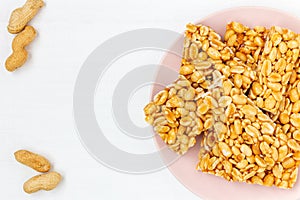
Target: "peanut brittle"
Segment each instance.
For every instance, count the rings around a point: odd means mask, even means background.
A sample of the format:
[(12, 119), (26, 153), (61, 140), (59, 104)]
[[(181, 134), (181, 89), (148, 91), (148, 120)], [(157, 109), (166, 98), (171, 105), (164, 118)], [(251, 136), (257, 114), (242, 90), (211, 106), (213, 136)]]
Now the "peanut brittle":
[[(157, 94), (153, 101), (145, 107), (146, 121), (153, 125), (155, 130), (170, 148), (178, 153), (183, 154), (194, 145), (198, 135), (201, 142), (199, 156), (198, 170), (219, 176), (231, 181), (237, 181), (270, 186), (274, 185), (281, 188), (292, 188), (296, 181), (300, 159), (300, 100), (299, 51), (300, 39), (299, 35), (287, 29), (276, 27), (267, 28), (258, 26), (251, 29), (237, 22), (228, 23), (223, 43), (220, 35), (207, 26), (188, 24), (185, 34), (184, 49), (179, 78), (174, 84)], [(192, 93), (193, 98), (185, 99), (186, 93)]]

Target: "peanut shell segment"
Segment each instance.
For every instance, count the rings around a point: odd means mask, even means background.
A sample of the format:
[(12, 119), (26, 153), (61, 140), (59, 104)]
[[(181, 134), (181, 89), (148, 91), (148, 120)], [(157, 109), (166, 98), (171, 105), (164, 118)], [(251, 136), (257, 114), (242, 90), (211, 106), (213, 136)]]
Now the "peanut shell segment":
[(20, 8), (15, 9), (12, 13), (10, 17), (8, 26), (7, 27), (8, 31), (13, 34), (16, 34), (22, 31), (28, 23), (30, 21), (31, 21), (41, 8), (44, 6), (44, 2), (41, 0), (27, 0), (25, 4)]
[(49, 173), (38, 175), (31, 178), (27, 181), (24, 183), (23, 188), (25, 192), (29, 194), (42, 190), (48, 191), (52, 190), (57, 187), (57, 186), (61, 181), (62, 178), (60, 174), (56, 172), (49, 172)]
[(47, 172), (49, 171), (51, 167), (50, 163), (46, 158), (42, 156), (26, 150), (20, 150), (14, 153), (14, 155), (16, 160), (21, 163), (39, 172)]

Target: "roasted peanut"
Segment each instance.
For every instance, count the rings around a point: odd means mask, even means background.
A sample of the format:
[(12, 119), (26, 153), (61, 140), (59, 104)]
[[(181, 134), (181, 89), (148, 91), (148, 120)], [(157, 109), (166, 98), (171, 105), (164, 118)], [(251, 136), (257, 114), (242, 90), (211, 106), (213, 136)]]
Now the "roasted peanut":
[(19, 33), (20, 32), (24, 29), (28, 22), (32, 20), (37, 13), (44, 5), (44, 4), (43, 0), (27, 0), (25, 4), (20, 8), (17, 9), (13, 11), (10, 17), (8, 26), (7, 27), (8, 31), (13, 34)]
[(7, 58), (5, 65), (6, 69), (11, 72), (22, 66), (26, 61), (28, 56), (28, 53), (25, 48), (28, 45), (34, 40), (36, 36), (36, 32), (34, 28), (31, 26), (26, 26), (25, 29), (16, 36), (13, 41), (12, 44), (13, 53)]
[(61, 181), (62, 178), (60, 174), (56, 172), (49, 172), (49, 173), (38, 175), (31, 178), (24, 183), (23, 188), (25, 192), (29, 194), (34, 193), (41, 190), (49, 191), (52, 190), (57, 187), (57, 186)]
[(14, 153), (14, 154), (17, 161), (39, 172), (47, 172), (50, 170), (51, 166), (49, 162), (46, 158), (42, 156), (26, 150), (20, 150)]

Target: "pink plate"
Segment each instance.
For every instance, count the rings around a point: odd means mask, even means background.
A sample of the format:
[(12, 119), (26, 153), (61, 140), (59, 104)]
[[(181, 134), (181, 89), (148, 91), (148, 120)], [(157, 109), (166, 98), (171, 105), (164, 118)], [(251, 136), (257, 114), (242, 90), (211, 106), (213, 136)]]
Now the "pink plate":
[[(218, 200), (223, 199), (238, 200), (242, 199), (257, 200), (277, 199), (300, 200), (300, 184), (298, 180), (293, 189), (289, 190), (279, 189), (275, 187), (267, 187), (235, 182), (229, 182), (221, 178), (194, 170), (198, 161), (198, 145), (195, 147), (173, 164), (169, 166), (169, 169), (178, 180), (188, 189), (203, 199), (208, 200)], [(296, 32), (300, 33), (300, 20), (284, 12), (268, 8), (258, 7), (238, 7), (218, 12), (196, 22), (212, 27), (215, 30), (222, 35), (224, 35), (226, 24), (231, 21), (238, 21), (250, 27), (257, 25), (268, 27), (275, 25), (288, 28)], [(180, 64), (180, 59), (169, 53), (167, 53), (163, 59), (162, 64), (178, 71)], [(156, 137), (156, 141), (159, 148), (164, 147), (164, 144), (159, 137)], [(155, 85), (153, 91), (154, 94), (159, 90)], [(167, 76), (165, 79), (169, 79)]]

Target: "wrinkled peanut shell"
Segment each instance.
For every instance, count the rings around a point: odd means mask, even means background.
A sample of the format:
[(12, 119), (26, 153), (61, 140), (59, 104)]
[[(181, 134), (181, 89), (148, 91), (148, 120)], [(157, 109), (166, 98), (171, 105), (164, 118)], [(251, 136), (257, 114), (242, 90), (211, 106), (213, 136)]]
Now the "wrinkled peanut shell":
[(46, 158), (42, 156), (31, 152), (26, 150), (20, 150), (14, 153), (15, 157), (16, 160), (21, 163), (39, 172), (47, 172), (50, 170), (51, 166), (49, 162)]
[(34, 28), (31, 26), (26, 26), (24, 30), (15, 37), (12, 43), (12, 46), (13, 52), (7, 59), (5, 65), (6, 69), (11, 72), (22, 66), (26, 61), (28, 56), (28, 54), (25, 48), (28, 45), (34, 40), (36, 36), (36, 32)]
[(27, 2), (20, 8), (15, 9), (12, 13), (10, 17), (9, 23), (7, 27), (8, 31), (13, 34), (16, 34), (20, 32), (24, 29), (28, 22), (32, 20), (39, 10), (41, 8), (44, 6), (44, 2), (41, 0), (27, 0)]
[(57, 186), (60, 182), (62, 178), (60, 174), (56, 172), (48, 172), (50, 173), (35, 176), (26, 181), (23, 186), (24, 191), (29, 194), (42, 190), (48, 191), (52, 190), (57, 187)]

